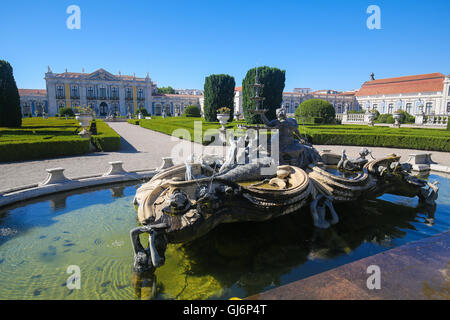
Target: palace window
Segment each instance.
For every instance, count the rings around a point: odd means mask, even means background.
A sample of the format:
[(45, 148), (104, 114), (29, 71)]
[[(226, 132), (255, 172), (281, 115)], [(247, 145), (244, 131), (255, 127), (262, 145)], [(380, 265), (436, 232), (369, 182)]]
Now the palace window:
[(411, 108), (412, 104), (411, 103), (407, 103), (406, 106), (406, 112), (410, 114), (411, 114)]
[(132, 93), (131, 88), (126, 88), (126, 98), (128, 99), (132, 99)]
[(105, 99), (106, 97), (106, 88), (102, 87), (99, 89), (100, 97), (100, 99)]
[(447, 113), (450, 113), (450, 102), (448, 102), (447, 105)]
[(143, 89), (141, 88), (139, 88), (138, 91), (138, 99), (143, 99), (144, 97)]
[(94, 92), (93, 87), (88, 87), (87, 92), (87, 97), (89, 98), (93, 98), (94, 96)]
[(58, 111), (62, 108), (66, 107), (65, 106), (64, 102), (60, 102), (58, 106)]
[(78, 98), (79, 94), (78, 96), (78, 87), (76, 86), (72, 86), (71, 89), (71, 98)]
[(64, 96), (64, 90), (63, 86), (58, 85), (56, 89), (57, 93), (56, 91), (57, 98), (63, 98)]
[(118, 91), (117, 87), (112, 87), (111, 90), (112, 98), (118, 98)]
[(391, 114), (393, 113), (393, 104), (389, 104), (388, 107), (388, 113)]
[(431, 102), (427, 102), (429, 103), (426, 103), (425, 112), (427, 114), (431, 114), (432, 107), (432, 103)]
[(378, 107), (377, 103), (376, 105), (375, 103), (373, 106), (373, 111), (376, 111)]

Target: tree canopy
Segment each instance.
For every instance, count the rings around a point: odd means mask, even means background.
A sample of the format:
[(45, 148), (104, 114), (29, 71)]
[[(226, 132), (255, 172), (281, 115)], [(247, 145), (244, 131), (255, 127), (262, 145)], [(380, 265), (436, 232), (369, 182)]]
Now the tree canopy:
[(22, 123), (22, 116), (20, 104), (20, 98), (16, 83), (13, 74), (13, 69), (10, 64), (6, 61), (0, 59), (0, 127), (20, 127)]
[[(259, 96), (266, 98), (259, 106), (268, 110), (265, 115), (270, 120), (276, 119), (276, 109), (280, 107), (282, 102), (282, 96), (285, 85), (285, 70), (281, 70), (277, 68), (265, 66), (258, 67), (258, 75), (259, 83), (264, 84), (264, 87), (260, 89)], [(250, 85), (255, 83), (256, 69), (254, 68), (248, 71), (242, 83), (243, 101), (243, 110), (245, 118), (248, 123), (262, 123), (260, 116), (250, 113), (249, 110), (256, 110), (256, 102), (250, 99), (255, 96), (255, 89)]]
[(198, 106), (194, 105), (188, 105), (184, 110), (183, 115), (187, 117), (199, 117), (201, 116), (201, 112)]
[(310, 99), (301, 103), (295, 112), (295, 116), (299, 121), (319, 123), (333, 123), (335, 119), (335, 110), (333, 106), (330, 102), (320, 99)]
[(225, 74), (214, 74), (205, 78), (204, 91), (204, 116), (206, 121), (211, 122), (218, 122), (216, 117), (218, 108), (227, 107), (230, 109), (230, 119), (233, 119), (234, 107), (234, 100), (235, 80), (232, 76)]
[(170, 86), (166, 87), (158, 87), (157, 89), (157, 93), (160, 94), (176, 94), (175, 90)]

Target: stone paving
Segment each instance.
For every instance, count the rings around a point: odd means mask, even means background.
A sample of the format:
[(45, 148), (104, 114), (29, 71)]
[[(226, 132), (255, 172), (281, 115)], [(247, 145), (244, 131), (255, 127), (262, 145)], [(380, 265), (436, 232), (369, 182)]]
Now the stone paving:
[[(450, 238), (450, 232), (445, 232), (440, 234), (401, 246), (342, 266), (250, 297), (247, 299), (256, 300), (330, 300), (365, 300), (380, 299), (395, 300), (399, 299), (406, 300), (435, 300), (439, 299), (450, 300), (450, 264), (449, 260)], [(375, 273), (371, 268), (367, 271), (369, 266), (375, 266), (379, 268), (380, 280), (378, 289), (371, 276)]]
[[(219, 153), (217, 147), (208, 147), (202, 151), (202, 146), (195, 144), (123, 122), (109, 122), (108, 124), (118, 133), (122, 136), (121, 149), (117, 152), (100, 152), (87, 154), (79, 156), (63, 157), (51, 159), (37, 160), (9, 163), (0, 163), (0, 190), (42, 182), (47, 176), (45, 169), (60, 167), (65, 168), (64, 174), (69, 178), (74, 178), (103, 173), (107, 171), (110, 161), (124, 161), (123, 168), (128, 171), (156, 168), (161, 164), (161, 158), (171, 156), (172, 149), (176, 146), (184, 148), (188, 151), (195, 150), (195, 154), (204, 153)], [(406, 161), (411, 153), (426, 152), (417, 150), (380, 148), (370, 148), (376, 158), (389, 154), (393, 152), (402, 156), (402, 161)], [(361, 147), (320, 145), (315, 147), (320, 151), (326, 149), (339, 154), (344, 147), (349, 157), (356, 157)], [(450, 153), (433, 151), (432, 159), (441, 164), (450, 166)], [(186, 159), (188, 155), (179, 157)]]

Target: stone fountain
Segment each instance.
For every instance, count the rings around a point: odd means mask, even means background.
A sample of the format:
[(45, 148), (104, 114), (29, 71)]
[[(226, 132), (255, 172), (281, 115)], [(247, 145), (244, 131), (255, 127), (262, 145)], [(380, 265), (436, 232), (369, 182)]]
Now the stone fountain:
[[(141, 226), (130, 231), (135, 256), (133, 268), (137, 273), (152, 272), (165, 262), (165, 250), (168, 243), (184, 243), (203, 236), (222, 223), (233, 223), (243, 221), (266, 221), (286, 214), (299, 213), (301, 208), (309, 209), (312, 223), (316, 228), (325, 229), (339, 222), (339, 215), (334, 207), (335, 203), (360, 201), (364, 199), (374, 199), (385, 193), (411, 197), (418, 196), (420, 205), (435, 207), (439, 189), (437, 184), (423, 180), (411, 175), (411, 164), (401, 163), (399, 156), (392, 154), (380, 159), (365, 159), (371, 152), (366, 149), (361, 150), (359, 159), (348, 158), (344, 151), (342, 156), (327, 153), (322, 157), (314, 147), (300, 136), (296, 120), (287, 118), (284, 108), (277, 109), (277, 119), (270, 121), (264, 116), (264, 110), (257, 109), (257, 114), (260, 114), (266, 129), (277, 129), (279, 149), (276, 154), (257, 144), (257, 137), (247, 135), (248, 144), (241, 145), (232, 139), (225, 159), (200, 158), (196, 161), (187, 161), (183, 164), (166, 168), (138, 189), (135, 196), (138, 218)], [(328, 170), (328, 165), (338, 164), (343, 172), (350, 171), (351, 175), (336, 174)], [(145, 249), (138, 237), (143, 233), (149, 234), (149, 243)], [(274, 171), (266, 170), (272, 166), (279, 167)], [(257, 158), (252, 159), (251, 154), (258, 154)], [(258, 149), (259, 153), (253, 153), (251, 149)]]

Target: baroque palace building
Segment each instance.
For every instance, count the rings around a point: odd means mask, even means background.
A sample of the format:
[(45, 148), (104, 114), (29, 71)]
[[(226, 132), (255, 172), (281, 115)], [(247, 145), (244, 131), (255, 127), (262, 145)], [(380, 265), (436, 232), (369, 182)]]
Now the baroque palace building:
[[(139, 108), (145, 108), (150, 115), (168, 115), (177, 116), (182, 114), (186, 106), (195, 105), (203, 109), (204, 96), (202, 90), (188, 89), (176, 89), (180, 94), (157, 94), (157, 84), (151, 80), (148, 74), (145, 78), (127, 75), (114, 75), (103, 69), (99, 69), (91, 73), (79, 73), (71, 72), (53, 73), (49, 67), (45, 75), (46, 89), (19, 89), (23, 116), (40, 116), (44, 112), (51, 116), (56, 115), (61, 107), (68, 107), (89, 106), (94, 110), (97, 116), (105, 116), (113, 114), (124, 116), (134, 112)], [(406, 111), (413, 115), (424, 113), (430, 115), (450, 115), (450, 75), (446, 76), (440, 73), (427, 74), (374, 80), (373, 73), (370, 80), (365, 82), (358, 91), (339, 92), (334, 90), (321, 90), (311, 92), (310, 88), (297, 88), (292, 92), (283, 92), (282, 105), (291, 116), (303, 101), (311, 99), (323, 99), (334, 105), (337, 114), (350, 110), (377, 110), (381, 113), (392, 113), (399, 109)], [(242, 87), (236, 87), (235, 92), (234, 107), (235, 113), (243, 114), (242, 105)]]
[[(333, 90), (321, 90), (312, 92), (307, 88), (298, 88), (291, 92), (283, 92), (282, 99), (282, 105), (287, 111), (287, 113), (292, 115), (300, 104), (304, 101), (311, 99), (320, 99), (328, 101), (334, 106), (336, 113), (342, 113), (345, 109), (350, 110), (359, 110), (360, 108), (359, 104), (355, 96), (356, 91), (340, 92)], [(243, 114), (242, 99), (242, 87), (235, 87), (235, 93), (234, 104), (235, 114), (238, 113)]]
[(113, 114), (124, 116), (134, 112), (139, 108), (145, 108), (149, 114), (158, 115), (166, 114), (171, 115), (182, 114), (187, 105), (196, 105), (200, 107), (200, 101), (201, 95), (195, 94), (157, 94), (157, 84), (151, 80), (148, 74), (145, 78), (127, 75), (114, 75), (103, 69), (99, 69), (91, 73), (77, 73), (73, 72), (53, 73), (49, 67), (45, 76), (47, 90), (23, 89), (19, 90), (21, 100), (22, 114), (27, 115), (40, 115), (44, 112), (51, 116), (56, 115), (62, 107), (72, 108), (79, 107), (91, 107), (95, 112), (97, 116), (105, 116)]
[(376, 110), (382, 114), (386, 113), (391, 114), (398, 110), (402, 110), (414, 115), (422, 114), (429, 115), (450, 115), (450, 75), (445, 76), (443, 73), (432, 73), (430, 74), (425, 74), (375, 80), (373, 76), (370, 80), (365, 82), (356, 94), (356, 98), (364, 110)]

